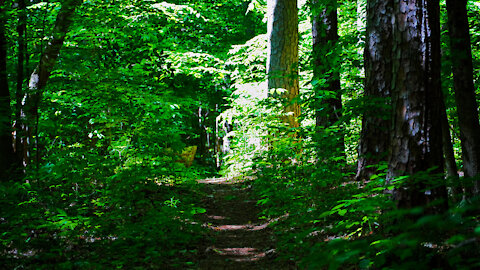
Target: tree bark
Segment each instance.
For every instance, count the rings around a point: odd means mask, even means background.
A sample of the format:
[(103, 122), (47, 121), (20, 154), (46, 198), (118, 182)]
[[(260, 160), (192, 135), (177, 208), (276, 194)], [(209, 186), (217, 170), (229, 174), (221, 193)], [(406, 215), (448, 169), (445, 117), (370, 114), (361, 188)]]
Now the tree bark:
[(13, 158), (14, 154), (13, 149), (13, 142), (11, 126), (11, 118), (10, 95), (8, 82), (7, 65), (7, 42), (5, 33), (6, 21), (7, 19), (4, 0), (0, 0), (0, 181), (6, 179), (13, 164)]
[[(468, 0), (446, 0), (447, 8), (452, 64), (454, 83), (455, 97), (457, 108), (463, 159), (463, 169), (465, 177), (478, 177), (480, 172), (480, 128), (477, 104), (473, 80), (473, 71), (471, 45), (466, 5)], [(480, 188), (478, 179), (476, 179), (470, 193), (477, 194), (480, 192)]]
[(83, 0), (67, 0), (62, 3), (62, 6), (57, 16), (52, 35), (45, 48), (39, 63), (31, 75), (29, 80), (28, 89), (23, 98), (20, 114), (20, 125), (23, 135), (22, 139), (23, 151), (23, 165), (26, 166), (30, 161), (30, 153), (33, 140), (34, 131), (38, 117), (38, 109), (42, 94), (42, 92), (46, 85), (63, 45), (68, 29), (72, 23), (74, 12), (77, 6), (81, 4)]
[(390, 93), (392, 84), (392, 37), (393, 0), (382, 1), (378, 0), (367, 0), (366, 43), (364, 54), (365, 72), (365, 83), (364, 102), (365, 110), (363, 115), (361, 136), (358, 151), (359, 156), (358, 161), (358, 167), (356, 176), (357, 180), (365, 180), (377, 172), (375, 165), (382, 161), (387, 161), (391, 123)]
[[(340, 123), (342, 115), (342, 108), (341, 89), (339, 69), (338, 38), (337, 0), (329, 0), (321, 4), (317, 1), (313, 2), (312, 34), (313, 38), (314, 75), (315, 113), (317, 131), (320, 132), (320, 127), (329, 127)], [(338, 135), (336, 148), (338, 153), (344, 155), (345, 151), (343, 130), (341, 128), (336, 135)], [(326, 83), (319, 83), (324, 80)]]
[(284, 111), (285, 113), (284, 120), (291, 127), (299, 127), (298, 118), (300, 114), (300, 108), (296, 100), (299, 93), (298, 64), (298, 43), (299, 39), (298, 32), (298, 9), (296, 0), (268, 0), (268, 34), (267, 65), (268, 87), (271, 97), (282, 99), (286, 102)]
[[(408, 0), (394, 2), (394, 12), (393, 39), (394, 37), (392, 94), (393, 116), (393, 126), (391, 140), (392, 147), (389, 160), (389, 169), (387, 177), (390, 180), (398, 176), (407, 175), (411, 176), (402, 188), (397, 189), (394, 194), (399, 206), (407, 208), (426, 204), (427, 202), (437, 198), (446, 199), (446, 189), (442, 183), (431, 183), (430, 177), (417, 177), (417, 173), (429, 170), (431, 174), (443, 174), (443, 161), (441, 127), (441, 112), (440, 55), (439, 0)], [(432, 179), (440, 181), (444, 178), (440, 176)]]

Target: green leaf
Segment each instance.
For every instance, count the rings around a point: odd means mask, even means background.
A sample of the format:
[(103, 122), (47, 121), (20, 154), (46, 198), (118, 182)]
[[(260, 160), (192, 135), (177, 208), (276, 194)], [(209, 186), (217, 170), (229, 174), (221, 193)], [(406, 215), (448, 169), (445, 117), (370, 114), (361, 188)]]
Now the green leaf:
[(346, 209), (342, 209), (338, 211), (338, 213), (340, 216), (344, 216), (347, 212), (347, 210)]

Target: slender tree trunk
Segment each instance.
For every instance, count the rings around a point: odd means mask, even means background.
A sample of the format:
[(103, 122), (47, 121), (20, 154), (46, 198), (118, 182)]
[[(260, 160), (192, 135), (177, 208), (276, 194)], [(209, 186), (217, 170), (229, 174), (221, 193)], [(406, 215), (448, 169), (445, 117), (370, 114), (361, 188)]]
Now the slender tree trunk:
[(458, 199), (463, 193), (462, 187), (459, 181), (458, 169), (456, 163), (450, 131), (450, 126), (448, 122), (448, 118), (446, 112), (444, 99), (442, 99), (442, 113), (441, 117), (442, 133), (442, 137), (443, 153), (445, 161), (445, 166), (450, 195), (451, 195), (454, 201), (457, 201)]
[[(443, 160), (441, 130), (441, 105), (440, 72), (439, 5), (438, 0), (408, 0), (395, 2), (394, 7), (395, 18), (393, 27), (394, 39), (392, 95), (393, 115), (393, 127), (391, 139), (391, 151), (389, 161), (388, 180), (403, 175), (411, 176), (402, 188), (396, 190), (394, 195), (400, 207), (411, 207), (423, 205), (434, 199), (446, 199), (446, 189), (442, 183), (431, 183), (430, 177), (418, 177), (414, 174), (432, 169), (431, 173), (443, 174)], [(440, 181), (444, 178), (439, 176), (435, 180)]]
[[(319, 127), (328, 127), (340, 123), (342, 115), (342, 107), (341, 90), (339, 68), (338, 37), (337, 0), (329, 0), (321, 3), (314, 1), (312, 9), (313, 13), (312, 25), (314, 65), (314, 89), (316, 100), (316, 121), (317, 131), (320, 131)], [(338, 153), (344, 154), (345, 150), (344, 143), (344, 131), (340, 129), (337, 134), (338, 135), (336, 148)], [(319, 82), (324, 80), (325, 84)]]
[(201, 157), (200, 162), (204, 163), (206, 156), (207, 151), (206, 142), (206, 134), (205, 123), (204, 125), (205, 120), (204, 113), (201, 104), (200, 105), (198, 109), (198, 119), (199, 143), (198, 150), (199, 148), (199, 153)]
[(297, 0), (268, 0), (268, 38), (267, 61), (268, 88), (272, 97), (282, 99), (286, 102), (284, 111), (285, 111), (284, 121), (291, 127), (299, 127), (298, 118), (300, 114), (300, 108), (296, 100), (299, 93), (298, 64), (298, 13)]
[(361, 136), (359, 144), (358, 154), (359, 154), (357, 175), (356, 176), (357, 180), (368, 179), (378, 171), (373, 166), (382, 161), (387, 161), (391, 123), (390, 93), (392, 84), (392, 37), (393, 0), (379, 1), (381, 0), (368, 0), (367, 5), (366, 38), (366, 44), (364, 53), (365, 65), (365, 86), (364, 101), (365, 111), (363, 115)]
[(7, 42), (5, 33), (6, 21), (7, 19), (4, 0), (0, 0), (0, 181), (7, 178), (10, 169), (12, 168), (14, 155), (13, 150), (13, 142), (11, 126), (11, 118), (10, 95), (8, 82), (7, 65)]
[[(457, 108), (463, 159), (463, 169), (465, 177), (478, 177), (480, 173), (480, 128), (477, 104), (473, 80), (473, 71), (471, 45), (466, 5), (468, 0), (447, 0), (447, 6), (448, 20), (454, 82), (455, 97)], [(477, 194), (480, 192), (479, 179), (475, 179), (471, 193)]]
[(437, 211), (445, 211), (448, 207), (448, 194), (445, 180), (444, 182), (445, 160), (443, 155), (443, 136), (438, 134), (442, 134), (442, 119), (441, 115), (446, 115), (446, 111), (442, 89), (441, 72), (441, 39), (440, 16), (440, 0), (423, 0), (426, 7), (426, 13), (425, 30), (428, 34), (426, 36), (428, 52), (427, 56), (426, 65), (427, 74), (426, 83), (428, 88), (426, 99), (427, 113), (428, 111), (426, 122), (431, 126), (428, 134), (430, 142), (430, 146), (435, 149), (427, 149), (429, 164), (429, 169), (436, 168), (433, 172), (439, 174), (440, 178), (437, 179), (440, 183), (434, 183), (433, 186), (428, 186), (431, 192), (431, 196), (427, 196), (428, 201), (437, 200), (442, 200), (443, 203), (437, 206)]
[[(446, 173), (447, 177), (451, 177), (458, 178), (458, 169), (456, 163), (454, 154), (452, 141), (450, 133), (450, 127), (448, 122), (448, 118), (445, 110), (442, 110), (441, 120), (442, 122), (442, 140), (443, 150), (445, 161), (445, 165)], [(442, 107), (445, 108), (445, 105), (443, 101)]]
[(25, 2), (24, 0), (18, 0), (19, 19), (17, 28), (18, 38), (17, 78), (17, 84), (15, 96), (16, 100), (15, 117), (15, 122), (14, 126), (15, 132), (15, 150), (16, 154), (17, 162), (21, 165), (23, 158), (24, 153), (22, 139), (26, 136), (22, 132), (20, 125), (21, 121), (20, 116), (22, 100), (24, 95), (25, 64), (26, 57), (26, 41), (25, 37), (26, 33), (26, 11), (27, 13)]
[(67, 0), (62, 3), (62, 6), (57, 16), (52, 35), (46, 46), (39, 63), (31, 75), (28, 86), (28, 90), (25, 94), (22, 101), (22, 107), (20, 113), (20, 126), (23, 134), (26, 134), (22, 139), (22, 143), (24, 148), (23, 163), (25, 167), (30, 162), (31, 150), (35, 128), (38, 118), (38, 109), (42, 94), (42, 92), (46, 85), (60, 52), (69, 28), (73, 20), (73, 15), (76, 7), (82, 3), (82, 0)]

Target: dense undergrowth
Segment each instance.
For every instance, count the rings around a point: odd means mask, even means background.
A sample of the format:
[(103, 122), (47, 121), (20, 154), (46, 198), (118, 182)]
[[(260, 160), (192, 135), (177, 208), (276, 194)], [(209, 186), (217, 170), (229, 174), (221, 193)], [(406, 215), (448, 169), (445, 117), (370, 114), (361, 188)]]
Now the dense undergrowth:
[[(223, 175), (251, 174), (255, 177), (254, 189), (264, 210), (262, 218), (276, 220), (272, 225), (278, 239), (278, 258), (306, 269), (446, 269), (472, 269), (480, 267), (478, 240), (480, 236), (478, 198), (463, 199), (450, 196), (447, 210), (434, 214), (439, 202), (406, 210), (397, 208), (388, 191), (399, 187), (408, 179), (400, 179), (390, 184), (385, 184), (385, 165), (378, 165), (379, 173), (366, 182), (354, 182), (356, 152), (360, 129), (360, 117), (366, 106), (361, 98), (363, 89), (362, 53), (365, 26), (361, 19), (362, 1), (344, 1), (339, 7), (340, 53), (336, 62), (342, 77), (343, 118), (337, 126), (314, 129), (315, 94), (311, 84), (322, 84), (325, 78), (312, 78), (310, 13), (304, 1), (300, 14), (300, 68), (302, 114), (301, 125), (294, 136), (278, 121), (282, 106), (269, 101), (265, 84), (266, 40), (262, 10), (264, 1), (219, 1), (215, 4), (199, 1), (174, 1), (157, 3), (153, 1), (85, 1), (68, 36), (57, 66), (43, 94), (31, 162), (22, 180), (0, 182), (0, 266), (9, 269), (139, 269), (194, 268), (202, 229), (195, 221), (196, 215), (206, 211), (197, 204), (202, 196), (194, 179), (215, 175), (220, 156), (224, 154)], [(40, 32), (53, 25), (59, 4), (42, 2), (29, 7), (31, 29)], [(475, 74), (480, 66), (478, 3), (469, 2)], [(188, 168), (180, 162), (182, 150), (189, 146), (205, 144), (210, 139), (210, 147), (198, 151), (194, 165)], [(443, 81), (445, 89), (451, 89), (451, 73), (446, 38), (442, 35), (444, 54)], [(33, 39), (29, 41), (30, 59), (37, 59), (45, 45), (43, 39)], [(17, 41), (16, 20), (8, 20), (8, 42), (13, 46)], [(450, 124), (456, 122), (452, 93), (445, 91)], [(461, 156), (457, 128), (452, 131), (457, 159)], [(9, 55), (9, 72), (14, 75), (16, 50)], [(343, 136), (346, 147), (344, 155), (336, 148), (339, 136)], [(220, 139), (225, 152), (218, 151)], [(468, 186), (469, 180), (462, 180), (461, 186)], [(425, 175), (415, 175), (425, 181)], [(475, 80), (478, 89), (478, 74)]]
[[(199, 190), (195, 180), (214, 175), (219, 152), (215, 147), (223, 130), (215, 130), (216, 117), (225, 107), (224, 97), (230, 94), (230, 76), (223, 66), (231, 44), (242, 43), (264, 30), (263, 26), (251, 29), (250, 25), (259, 23), (263, 17), (245, 1), (219, 1), (215, 6), (209, 3), (182, 1), (82, 1), (76, 12), (57, 63), (39, 104), (39, 118), (31, 125), (35, 128), (29, 167), (19, 169), (20, 178), (2, 179), (0, 186), (0, 269), (156, 269), (192, 267), (201, 234), (201, 226), (195, 223), (195, 215), (206, 211), (198, 205), (200, 199)], [(32, 70), (43, 51), (61, 5), (58, 1), (27, 4), (28, 32), (28, 57), (25, 70)], [(12, 79), (16, 74), (18, 32), (20, 11), (12, 0), (4, 5), (8, 15), (6, 28), (8, 40), (8, 71)], [(186, 149), (197, 149), (194, 165), (189, 167), (195, 153), (187, 158), (181, 154)], [(11, 79), (9, 89), (15, 89), (15, 82)]]
[(150, 268), (182, 266), (190, 263), (198, 242), (201, 228), (193, 222), (194, 215), (205, 210), (197, 206), (199, 195), (195, 180), (210, 175), (212, 170), (200, 165), (188, 168), (180, 162), (179, 152), (186, 145), (182, 141), (175, 116), (179, 114), (175, 106), (160, 102), (150, 102), (151, 97), (146, 91), (144, 96), (136, 95), (135, 100), (126, 100), (121, 108), (107, 109), (103, 106), (95, 106), (103, 98), (79, 95), (75, 98), (59, 91), (45, 97), (49, 105), (42, 115), (43, 119), (39, 128), (40, 144), (46, 146), (40, 150), (46, 153), (40, 164), (30, 166), (24, 181), (2, 182), (1, 199), (2, 219), (0, 223), (3, 265), (8, 268), (45, 269)]
[[(366, 182), (357, 182), (353, 180), (353, 170), (341, 164), (332, 152), (320, 151), (320, 161), (311, 160), (318, 148), (307, 142), (283, 137), (270, 138), (271, 147), (257, 161), (254, 168), (255, 182), (254, 187), (260, 198), (259, 203), (265, 207), (264, 218), (279, 220), (273, 225), (279, 240), (278, 248), (281, 260), (292, 261), (303, 269), (474, 269), (480, 265), (478, 250), (478, 239), (480, 232), (478, 224), (478, 198), (471, 198), (467, 201), (451, 197), (448, 210), (440, 213), (433, 211), (441, 202), (432, 201), (427, 206), (408, 209), (397, 207), (388, 191), (394, 188), (401, 188), (407, 179), (397, 179), (394, 183), (386, 184), (384, 173), (379, 173)], [(333, 143), (324, 139), (320, 149), (324, 149)], [(426, 174), (414, 176), (425, 181)], [(379, 167), (380, 172), (386, 168)]]
[[(164, 183), (146, 178), (144, 168), (138, 167), (105, 177), (95, 175), (96, 185), (80, 180), (73, 187), (64, 183), (58, 179), (42, 179), (43, 183), (31, 180), (30, 184), (8, 183), (2, 186), (2, 197), (3, 219), (1, 224), (2, 234), (2, 265), (8, 269), (66, 269), (153, 268), (188, 264), (189, 258), (196, 251), (195, 245), (198, 241), (200, 228), (189, 221), (195, 213), (203, 210), (194, 206), (195, 198), (191, 196), (196, 192), (190, 183)], [(124, 183), (120, 185), (118, 177), (122, 177)]]

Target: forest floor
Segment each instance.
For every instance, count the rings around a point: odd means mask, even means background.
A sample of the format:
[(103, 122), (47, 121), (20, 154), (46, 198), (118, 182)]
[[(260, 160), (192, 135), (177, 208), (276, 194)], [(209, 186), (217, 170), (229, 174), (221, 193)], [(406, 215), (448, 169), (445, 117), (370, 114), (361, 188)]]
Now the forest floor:
[(202, 215), (202, 221), (208, 229), (205, 238), (205, 246), (200, 249), (199, 269), (231, 269), (235, 270), (250, 269), (296, 269), (291, 265), (286, 265), (276, 261), (275, 238), (273, 231), (268, 226), (270, 221), (257, 219), (261, 210), (257, 205), (248, 180), (235, 180), (223, 178), (202, 179), (198, 181), (204, 185), (203, 189), (206, 195), (201, 206), (205, 208), (207, 212)]

